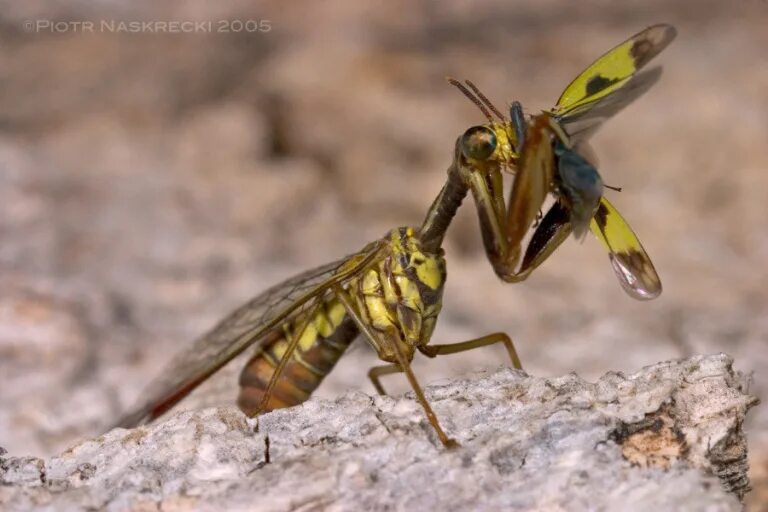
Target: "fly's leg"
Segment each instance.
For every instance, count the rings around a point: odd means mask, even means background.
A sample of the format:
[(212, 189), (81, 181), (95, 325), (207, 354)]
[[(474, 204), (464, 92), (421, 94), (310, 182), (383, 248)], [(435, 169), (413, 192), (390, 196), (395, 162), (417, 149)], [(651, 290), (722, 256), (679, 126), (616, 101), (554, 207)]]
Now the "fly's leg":
[(525, 146), (525, 139), (527, 128), (527, 123), (525, 119), (522, 104), (518, 101), (514, 101), (510, 108), (510, 119), (515, 132), (517, 149)]
[[(508, 353), (513, 367), (522, 371), (522, 366), (518, 355), (511, 339), (507, 334), (499, 332), (491, 334), (475, 339), (449, 344), (430, 345), (419, 347), (419, 351), (428, 357), (433, 358), (439, 355), (446, 355), (458, 353), (499, 343), (503, 343)], [(377, 366), (370, 369), (368, 375), (374, 386), (378, 394), (385, 395), (386, 393), (379, 380), (381, 376), (399, 373), (403, 371), (397, 364)]]
[(447, 448), (452, 448), (460, 446), (454, 439), (448, 437), (440, 425), (436, 415), (428, 402), (407, 358), (398, 345), (387, 340), (383, 337), (376, 334), (362, 319), (355, 308), (349, 295), (344, 289), (337, 285), (334, 288), (334, 293), (345, 308), (350, 316), (355, 322), (362, 333), (364, 333), (375, 346), (381, 346), (388, 343), (397, 360), (396, 365), (405, 373), (408, 380), (429, 421), (443, 445)]
[(508, 353), (513, 367), (522, 371), (522, 366), (518, 355), (511, 339), (507, 334), (499, 332), (490, 334), (482, 337), (466, 341), (449, 344), (430, 345), (419, 347), (419, 349), (422, 353), (431, 358), (441, 355), (453, 354), (488, 346), (498, 343), (503, 343)]

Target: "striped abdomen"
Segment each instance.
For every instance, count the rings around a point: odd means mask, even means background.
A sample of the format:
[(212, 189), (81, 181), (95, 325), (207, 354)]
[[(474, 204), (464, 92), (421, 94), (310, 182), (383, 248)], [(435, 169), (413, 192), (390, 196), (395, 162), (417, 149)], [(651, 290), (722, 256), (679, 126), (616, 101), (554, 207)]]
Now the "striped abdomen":
[(315, 312), (277, 382), (266, 408), (262, 412), (258, 410), (271, 377), (284, 354), (289, 341), (304, 322), (305, 316), (300, 315), (271, 334), (271, 338), (262, 347), (248, 362), (241, 373), (239, 383), (241, 387), (237, 403), (240, 408), (246, 415), (253, 416), (258, 413), (300, 404), (309, 398), (325, 377), (332, 369), (359, 332), (354, 322), (347, 314), (342, 304), (332, 297), (322, 304)]
[[(389, 250), (369, 268), (362, 270), (345, 284), (345, 289), (352, 297), (357, 314), (375, 337), (371, 342), (381, 360), (392, 363), (398, 360), (394, 350), (396, 346), (407, 360), (411, 360), (416, 349), (428, 343), (442, 304), (441, 298), (446, 275), (444, 257), (441, 248), (433, 253), (423, 251), (413, 228), (398, 228), (390, 231), (386, 239)], [(338, 299), (331, 297), (324, 300), (317, 308), (310, 306), (313, 315), (277, 382), (265, 408), (259, 408), (272, 375), (286, 352), (289, 342), (306, 321), (303, 313), (270, 334), (241, 372), (238, 406), (249, 416), (275, 409), (296, 405), (306, 401), (335, 365), (346, 349), (359, 333), (359, 329)]]

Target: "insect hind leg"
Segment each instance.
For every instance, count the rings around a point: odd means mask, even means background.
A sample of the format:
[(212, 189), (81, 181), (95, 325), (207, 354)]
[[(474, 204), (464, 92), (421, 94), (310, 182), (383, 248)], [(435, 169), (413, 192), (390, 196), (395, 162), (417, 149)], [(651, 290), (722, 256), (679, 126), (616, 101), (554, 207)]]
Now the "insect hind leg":
[[(521, 362), (512, 340), (506, 333), (498, 332), (474, 339), (456, 343), (446, 344), (430, 345), (419, 347), (419, 351), (428, 357), (433, 358), (439, 355), (446, 355), (458, 353), (488, 346), (499, 343), (504, 345), (509, 355), (512, 366), (516, 369), (522, 370)], [(380, 377), (397, 373), (402, 373), (403, 369), (397, 364), (380, 365), (373, 367), (368, 371), (368, 376), (379, 395), (386, 395), (386, 392), (381, 384)]]
[(522, 366), (518, 355), (512, 340), (506, 333), (499, 332), (466, 341), (449, 344), (428, 345), (418, 348), (426, 356), (433, 358), (439, 355), (445, 355), (458, 353), (492, 345), (498, 343), (503, 343), (508, 353), (513, 367), (522, 371)]

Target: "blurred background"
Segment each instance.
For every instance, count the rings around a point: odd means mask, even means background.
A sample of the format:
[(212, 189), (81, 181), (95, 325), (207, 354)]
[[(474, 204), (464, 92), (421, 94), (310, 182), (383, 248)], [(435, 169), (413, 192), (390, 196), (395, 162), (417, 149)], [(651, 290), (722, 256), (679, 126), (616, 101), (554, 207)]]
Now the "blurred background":
[[(400, 1), (365, 5), (361, 2), (105, 1), (0, 2), (0, 445), (14, 455), (55, 454), (114, 421), (174, 354), (236, 306), (287, 276), (355, 251), (394, 226), (418, 225), (444, 180), (457, 135), (484, 120), (472, 104), (445, 82), (445, 75), (471, 79), (500, 107), (518, 98), (531, 113), (551, 106), (569, 80), (605, 51), (655, 21), (674, 23), (679, 38), (656, 60), (666, 68), (660, 84), (610, 122), (593, 139), (604, 181), (625, 190), (608, 194), (634, 228), (663, 278), (664, 294), (652, 303), (633, 302), (619, 287), (602, 247), (590, 236), (581, 244), (569, 239), (527, 282), (512, 286), (499, 282), (484, 258), (472, 202), (467, 200), (445, 241), (449, 274), (443, 313), (433, 341), (445, 343), (505, 330), (513, 337), (528, 373), (549, 377), (573, 371), (591, 381), (610, 369), (630, 372), (661, 360), (724, 351), (735, 357), (737, 369), (755, 373), (751, 393), (764, 397), (768, 384), (768, 228), (768, 30), (768, 1), (757, 0), (607, 2), (552, 0), (470, 2)], [(364, 373), (377, 359), (365, 344), (357, 342), (318, 392), (329, 398), (351, 388), (374, 392)], [(754, 510), (768, 499), (768, 407), (753, 409), (749, 425)], [(424, 382), (507, 363), (503, 351), (490, 348), (415, 365)], [(208, 386), (199, 403), (233, 404), (237, 367)], [(189, 31), (159, 32), (124, 24), (131, 21), (195, 21), (203, 24)], [(384, 383), (394, 392), (406, 391), (405, 379), (390, 376)]]

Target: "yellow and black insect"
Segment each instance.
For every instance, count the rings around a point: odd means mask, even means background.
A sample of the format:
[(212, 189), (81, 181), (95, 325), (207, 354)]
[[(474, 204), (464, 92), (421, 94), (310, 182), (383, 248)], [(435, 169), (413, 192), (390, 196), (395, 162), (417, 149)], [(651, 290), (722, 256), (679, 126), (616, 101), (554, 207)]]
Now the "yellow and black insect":
[[(647, 29), (602, 57), (568, 87), (555, 110), (546, 114), (548, 125), (536, 118), (527, 123), (518, 104), (514, 104), (508, 121), (470, 84), (476, 95), (461, 87), (489, 117), (489, 124), (468, 129), (457, 141), (447, 180), (419, 228), (399, 227), (351, 256), (301, 274), (271, 288), (236, 310), (179, 356), (145, 394), (142, 403), (122, 419), (117, 426), (130, 427), (157, 418), (247, 348), (255, 350), (241, 374), (238, 404), (248, 416), (304, 402), (331, 370), (353, 340), (362, 333), (386, 364), (369, 370), (369, 376), (379, 393), (384, 393), (379, 377), (392, 373), (404, 372), (441, 442), (448, 447), (457, 444), (444, 433), (409, 365), (417, 350), (430, 358), (503, 342), (515, 367), (521, 367), (511, 339), (502, 332), (455, 344), (428, 345), (441, 307), (446, 268), (442, 244), (446, 230), (468, 191), (473, 192), (486, 251), (496, 273), (508, 282), (523, 280), (552, 253), (571, 231), (587, 200), (591, 200), (590, 187), (568, 168), (567, 156), (577, 154), (576, 133), (566, 131), (572, 121), (582, 121), (589, 131), (596, 126), (590, 110), (609, 112), (608, 106), (627, 104), (619, 97), (641, 87), (629, 87), (633, 73), (671, 42), (671, 36), (659, 40), (658, 33), (674, 29), (660, 25)], [(622, 259), (624, 282), (640, 281), (640, 290), (650, 297), (656, 288), (643, 272), (657, 276), (643, 249), (619, 215), (602, 197), (591, 226), (606, 243), (614, 260), (625, 253), (634, 256)], [(547, 194), (554, 191), (559, 200), (535, 228), (521, 261), (522, 240), (536, 218)], [(517, 173), (507, 207), (503, 198), (504, 172)], [(494, 123), (487, 107), (502, 120)]]

